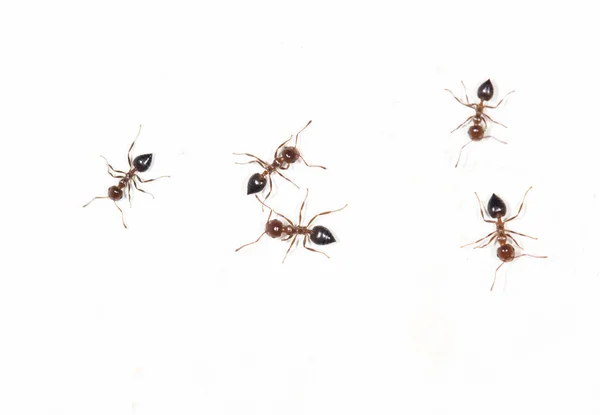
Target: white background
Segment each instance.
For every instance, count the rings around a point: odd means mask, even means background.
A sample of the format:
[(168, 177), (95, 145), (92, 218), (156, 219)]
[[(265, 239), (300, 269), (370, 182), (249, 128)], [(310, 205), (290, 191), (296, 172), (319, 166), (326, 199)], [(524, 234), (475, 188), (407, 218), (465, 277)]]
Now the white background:
[[(0, 285), (0, 413), (5, 414), (508, 414), (554, 413), (597, 414), (600, 410), (598, 231), (598, 80), (597, 13), (590, 2), (549, 3), (460, 1), (444, 2), (247, 2), (37, 1), (5, 2), (0, 11), (0, 167), (2, 190)], [(267, 215), (245, 189), (257, 166), (236, 166), (234, 152), (249, 152), (267, 160), (276, 147), (312, 119), (313, 123), (300, 137), (299, 149), (309, 162), (328, 166), (327, 172), (294, 164), (287, 176), (310, 191), (306, 216), (350, 204), (346, 210), (318, 220), (333, 231), (339, 242), (322, 248), (332, 259), (296, 247), (282, 266), (287, 244), (268, 238), (235, 254), (234, 249), (261, 234)], [(510, 228), (540, 238), (536, 241), (520, 238), (526, 252), (549, 259), (522, 258), (502, 268), (494, 292), (488, 289), (499, 262), (493, 248), (474, 250), (459, 247), (494, 230), (480, 218), (474, 191), (486, 202), (493, 192), (502, 197), (514, 214), (527, 187), (532, 186), (524, 211)], [(153, 168), (142, 177), (173, 176), (144, 186), (157, 197), (134, 193), (133, 208), (122, 202), (130, 230), (122, 227), (118, 211), (105, 199), (81, 206), (113, 185), (100, 154), (118, 169), (126, 168), (126, 150), (143, 124), (134, 155), (154, 152)], [(509, 145), (488, 140), (468, 146), (458, 168), (453, 168), (459, 149), (468, 139), (465, 131), (449, 132), (472, 113), (454, 101), (444, 87), (462, 95), (462, 79), (473, 99), (478, 85), (490, 77), (497, 89), (492, 105), (513, 88), (516, 92), (489, 114), (509, 128), (493, 126), (488, 131)], [(296, 219), (304, 193), (277, 177), (270, 205)]]

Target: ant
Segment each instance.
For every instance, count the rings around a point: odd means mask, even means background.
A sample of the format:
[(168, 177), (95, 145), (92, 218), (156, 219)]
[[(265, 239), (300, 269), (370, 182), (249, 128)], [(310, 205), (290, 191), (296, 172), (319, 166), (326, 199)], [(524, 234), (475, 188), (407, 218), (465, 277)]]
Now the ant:
[[(339, 209), (320, 213), (312, 217), (309, 221), (306, 226), (302, 226), (302, 214), (309, 192), (307, 189), (305, 198), (301, 206), (299, 216), (298, 225), (294, 225), (293, 222), (283, 215), (275, 211), (267, 205), (256, 196), (256, 198), (262, 205), (270, 210), (265, 227), (265, 231), (260, 235), (256, 241), (244, 245), (235, 250), (235, 253), (247, 246), (257, 243), (266, 234), (273, 238), (278, 238), (283, 237), (283, 241), (292, 240), (282, 262), (283, 264), (287, 256), (295, 242), (298, 236), (304, 236), (303, 247), (311, 251), (323, 254), (330, 259), (328, 255), (321, 251), (316, 250), (306, 245), (308, 239), (317, 245), (327, 245), (336, 242), (334, 237), (330, 230), (323, 226), (318, 225), (310, 228), (311, 225), (317, 217), (340, 211), (346, 208), (347, 204), (343, 207)], [(273, 213), (283, 218), (288, 224), (284, 225), (281, 220), (275, 219), (270, 219)]]
[(488, 203), (487, 210), (488, 214), (493, 220), (489, 220), (485, 218), (481, 202), (476, 192), (475, 194), (477, 198), (482, 218), (485, 222), (496, 224), (496, 230), (484, 237), (476, 241), (463, 246), (461, 248), (478, 243), (486, 239), (492, 237), (484, 245), (476, 246), (475, 249), (479, 248), (483, 248), (491, 244), (497, 239), (500, 245), (497, 250), (497, 256), (503, 262), (497, 267), (490, 291), (493, 290), (496, 280), (498, 270), (506, 263), (520, 257), (527, 256), (537, 258), (547, 258), (547, 256), (539, 256), (527, 254), (523, 254), (515, 255), (515, 249), (512, 245), (508, 243), (508, 238), (520, 248), (522, 248), (511, 234), (519, 235), (525, 237), (537, 240), (537, 238), (506, 229), (505, 224), (513, 220), (521, 213), (527, 194), (532, 188), (531, 186), (525, 193), (517, 214), (503, 221), (502, 217), (506, 215), (506, 206), (503, 200), (495, 194), (492, 195)]
[(298, 136), (303, 131), (311, 124), (312, 120), (295, 135), (296, 139), (293, 147), (284, 145), (292, 139), (293, 135), (285, 141), (275, 150), (273, 163), (269, 164), (256, 156), (248, 153), (232, 153), (235, 155), (245, 155), (256, 159), (245, 163), (235, 163), (238, 164), (244, 164), (257, 163), (265, 170), (261, 173), (256, 173), (250, 177), (247, 187), (247, 195), (258, 193), (263, 190), (267, 183), (267, 176), (270, 188), (267, 196), (264, 198), (265, 202), (272, 192), (272, 183), (271, 174), (276, 173), (295, 186), (300, 189), (295, 183), (281, 173), (280, 170), (287, 170), (291, 164), (301, 159), (307, 167), (316, 167), (326, 169), (324, 166), (316, 165), (309, 165), (303, 157), (297, 148)]
[(485, 138), (493, 138), (503, 144), (507, 144), (507, 142), (500, 140), (496, 137), (484, 135), (488, 127), (486, 119), (492, 122), (507, 128), (505, 125), (492, 119), (490, 116), (484, 113), (484, 109), (495, 109), (503, 102), (506, 97), (516, 91), (511, 91), (494, 106), (485, 105), (484, 102), (491, 100), (494, 94), (494, 89), (490, 79), (480, 85), (477, 91), (477, 95), (480, 100), (480, 103), (470, 103), (465, 84), (461, 81), (465, 91), (466, 103), (457, 97), (448, 89), (444, 89), (451, 93), (454, 98), (461, 104), (475, 110), (475, 115), (471, 116), (451, 132), (452, 133), (464, 126), (471, 121), (474, 123), (468, 128), (468, 134), (471, 140), (461, 148), (458, 159), (456, 163), (455, 168), (457, 167), (463, 150), (466, 146), (474, 141), (479, 141)]
[(139, 130), (128, 151), (128, 161), (130, 170), (126, 172), (114, 169), (103, 155), (102, 157), (106, 163), (108, 173), (114, 178), (120, 179), (119, 183), (115, 186), (109, 187), (107, 196), (99, 196), (94, 198), (89, 202), (83, 206), (84, 208), (97, 199), (108, 198), (112, 200), (117, 208), (121, 213), (123, 226), (127, 228), (124, 218), (124, 214), (122, 210), (116, 202), (122, 199), (126, 192), (131, 206), (131, 201), (132, 185), (141, 192), (148, 194), (154, 198), (152, 194), (138, 187), (137, 180), (141, 183), (151, 182), (163, 178), (171, 176), (162, 176), (152, 179), (144, 180), (137, 174), (145, 172), (151, 167), (153, 154), (145, 154), (137, 156), (132, 160), (131, 153), (135, 143), (141, 132), (141, 124)]

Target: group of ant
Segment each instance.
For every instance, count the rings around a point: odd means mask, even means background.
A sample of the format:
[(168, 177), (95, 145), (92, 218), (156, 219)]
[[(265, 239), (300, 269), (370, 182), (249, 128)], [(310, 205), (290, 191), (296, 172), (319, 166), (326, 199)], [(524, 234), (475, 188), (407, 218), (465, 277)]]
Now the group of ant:
[[(505, 263), (510, 262), (517, 258), (525, 256), (537, 258), (548, 258), (544, 256), (539, 256), (522, 253), (516, 256), (515, 248), (508, 242), (509, 240), (522, 249), (518, 242), (514, 239), (513, 235), (518, 235), (534, 239), (536, 238), (506, 229), (505, 224), (516, 218), (521, 212), (527, 195), (532, 186), (526, 192), (517, 214), (505, 220), (501, 219), (507, 214), (506, 206), (503, 200), (493, 193), (487, 205), (487, 213), (493, 220), (486, 219), (482, 208), (480, 199), (476, 193), (482, 219), (486, 222), (496, 224), (496, 230), (476, 241), (463, 246), (464, 247), (479, 243), (487, 239), (485, 243), (474, 248), (485, 248), (497, 240), (500, 245), (497, 249), (497, 256), (502, 262), (496, 269), (493, 282), (490, 291), (494, 288), (498, 271)], [(487, 79), (477, 90), (477, 95), (480, 100), (480, 103), (470, 103), (464, 82), (462, 84), (465, 90), (465, 102), (453, 94), (451, 90), (445, 89), (461, 104), (475, 111), (475, 114), (469, 117), (455, 129), (452, 133), (469, 124), (468, 133), (470, 141), (461, 148), (455, 169), (458, 165), (463, 149), (469, 144), (487, 138), (492, 138), (504, 144), (508, 143), (486, 134), (488, 127), (486, 120), (502, 126), (506, 128), (506, 126), (492, 119), (484, 110), (497, 108), (514, 90), (510, 92), (493, 107), (485, 104), (493, 98), (494, 90), (491, 80)]]
[[(250, 177), (247, 187), (247, 194), (254, 194), (259, 203), (270, 211), (264, 231), (256, 241), (244, 245), (237, 249), (236, 252), (245, 247), (256, 243), (266, 234), (273, 238), (280, 238), (284, 241), (292, 240), (284, 257), (283, 263), (298, 237), (303, 237), (303, 247), (308, 250), (322, 254), (329, 258), (327, 254), (307, 246), (308, 240), (317, 245), (328, 245), (336, 241), (331, 231), (323, 226), (311, 226), (317, 217), (343, 210), (347, 205), (339, 209), (320, 213), (312, 217), (306, 225), (302, 225), (302, 216), (308, 195), (308, 188), (300, 210), (298, 222), (296, 225), (285, 216), (275, 211), (265, 203), (273, 189), (271, 175), (277, 174), (300, 189), (297, 185), (283, 174), (292, 164), (300, 160), (308, 167), (326, 168), (322, 166), (308, 164), (297, 148), (299, 134), (311, 124), (311, 120), (295, 135), (294, 146), (285, 146), (294, 136), (293, 134), (275, 150), (273, 162), (268, 163), (254, 155), (247, 153), (233, 153), (237, 155), (245, 155), (255, 159), (244, 164), (257, 163), (265, 170), (261, 173), (256, 173)], [(123, 211), (117, 203), (127, 195), (131, 206), (131, 195), (134, 188), (139, 191), (150, 195), (154, 198), (152, 194), (140, 188), (138, 184), (151, 182), (168, 176), (163, 176), (146, 180), (141, 178), (138, 173), (144, 173), (151, 167), (153, 154), (145, 154), (132, 158), (131, 154), (136, 141), (141, 131), (141, 126), (128, 151), (128, 160), (129, 168), (127, 172), (114, 169), (106, 158), (102, 157), (106, 162), (108, 174), (114, 178), (119, 179), (118, 185), (109, 187), (107, 196), (97, 196), (82, 207), (87, 206), (96, 199), (111, 199), (121, 214), (123, 226), (127, 228)], [(256, 195), (265, 188), (268, 182), (269, 190), (263, 201)], [(285, 220), (287, 224), (278, 219), (270, 219), (273, 214), (277, 215)]]
[[(296, 134), (293, 146), (286, 145), (291, 141), (294, 135), (279, 145), (273, 154), (273, 161), (269, 163), (252, 154), (246, 153), (233, 153), (237, 155), (243, 155), (253, 158), (250, 162), (236, 164), (245, 164), (256, 163), (264, 170), (260, 173), (256, 173), (251, 176), (247, 185), (247, 195), (254, 194), (259, 203), (270, 211), (263, 233), (253, 242), (241, 246), (236, 251), (258, 242), (265, 234), (273, 238), (280, 238), (284, 241), (291, 241), (282, 262), (284, 262), (298, 237), (303, 237), (303, 247), (308, 250), (322, 254), (329, 258), (325, 253), (307, 246), (308, 240), (317, 245), (327, 245), (336, 241), (330, 230), (323, 226), (311, 226), (317, 217), (340, 211), (347, 206), (334, 210), (319, 213), (309, 220), (307, 225), (302, 225), (302, 216), (308, 195), (308, 188), (301, 206), (297, 224), (274, 210), (265, 203), (273, 191), (272, 176), (276, 174), (300, 189), (296, 184), (283, 173), (293, 164), (301, 160), (307, 167), (326, 168), (322, 166), (308, 164), (298, 149), (298, 136), (311, 124), (311, 120)], [(506, 215), (506, 206), (501, 198), (493, 194), (488, 203), (487, 212), (493, 220), (486, 219), (477, 194), (482, 219), (486, 222), (496, 224), (496, 230), (475, 242), (463, 246), (477, 244), (487, 239), (486, 244), (475, 246), (483, 249), (498, 240), (499, 245), (497, 255), (502, 262), (496, 270), (490, 291), (494, 287), (498, 271), (504, 264), (520, 257), (526, 256), (540, 258), (547, 257), (527, 254), (516, 255), (515, 249), (508, 240), (521, 247), (512, 235), (534, 238), (505, 228), (505, 224), (513, 220), (520, 214), (530, 187), (526, 192), (517, 214), (505, 220), (501, 219)], [(167, 176), (144, 180), (137, 174), (146, 172), (152, 164), (152, 154), (143, 154), (132, 159), (131, 152), (141, 131), (141, 125), (140, 130), (130, 147), (128, 153), (129, 171), (115, 170), (104, 157), (110, 175), (119, 180), (118, 185), (109, 187), (107, 196), (97, 196), (84, 206), (88, 206), (93, 200), (106, 198), (112, 200), (121, 213), (123, 226), (127, 228), (122, 210), (116, 202), (127, 196), (131, 205), (131, 195), (133, 188), (145, 193), (152, 195), (139, 187), (138, 183), (147, 183)], [(507, 143), (487, 134), (488, 121), (506, 127), (489, 116), (484, 110), (497, 108), (514, 90), (510, 92), (494, 106), (485, 104), (493, 98), (494, 90), (491, 80), (488, 79), (476, 90), (480, 103), (470, 103), (465, 87), (465, 102), (448, 90), (459, 103), (475, 111), (475, 114), (469, 117), (451, 132), (454, 132), (469, 124), (468, 133), (470, 141), (461, 148), (455, 167), (457, 167), (463, 150), (470, 142), (479, 141), (485, 138), (493, 138), (502, 143)], [(270, 189), (262, 201), (257, 194), (264, 190), (268, 183)], [(285, 220), (286, 224), (278, 219), (271, 219), (273, 213)]]

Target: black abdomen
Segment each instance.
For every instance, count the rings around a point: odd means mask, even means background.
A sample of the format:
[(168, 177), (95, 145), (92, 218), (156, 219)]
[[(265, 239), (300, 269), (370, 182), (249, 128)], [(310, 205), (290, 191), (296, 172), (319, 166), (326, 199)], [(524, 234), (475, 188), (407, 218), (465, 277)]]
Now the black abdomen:
[(310, 240), (314, 243), (318, 245), (325, 245), (330, 244), (336, 241), (332, 233), (326, 228), (322, 226), (316, 226), (311, 229)]

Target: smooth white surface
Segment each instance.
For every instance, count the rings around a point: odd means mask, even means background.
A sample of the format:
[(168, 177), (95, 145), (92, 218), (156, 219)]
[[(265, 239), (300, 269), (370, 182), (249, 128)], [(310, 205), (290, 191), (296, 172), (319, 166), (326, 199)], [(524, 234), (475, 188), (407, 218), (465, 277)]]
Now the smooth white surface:
[[(597, 13), (590, 3), (464, 2), (110, 2), (26, 1), (3, 4), (0, 14), (0, 172), (2, 183), (2, 257), (0, 265), (0, 413), (5, 414), (464, 414), (599, 413), (599, 303), (597, 127), (598, 105)], [(306, 216), (350, 204), (347, 209), (316, 222), (331, 228), (340, 242), (323, 248), (332, 260), (297, 247), (281, 265), (287, 245), (272, 238), (234, 254), (234, 249), (260, 235), (267, 215), (244, 189), (256, 167), (235, 165), (234, 152), (249, 152), (267, 159), (281, 142), (311, 119), (314, 123), (301, 135), (299, 148), (309, 162), (328, 166), (327, 172), (295, 165), (287, 175), (310, 192)], [(458, 248), (494, 230), (481, 220), (473, 191), (486, 200), (496, 192), (514, 213), (528, 186), (533, 185), (522, 215), (510, 228), (539, 238), (538, 242), (519, 237), (527, 253), (550, 256), (547, 260), (521, 259), (502, 268), (495, 292), (488, 292), (498, 260), (494, 248), (476, 251)], [(117, 210), (106, 200), (80, 207), (116, 182), (107, 175), (101, 153), (117, 168), (126, 168), (126, 151), (140, 124), (144, 125), (134, 154), (155, 153), (153, 168), (143, 177), (173, 176), (144, 186), (156, 199), (136, 192), (132, 210), (123, 202), (130, 230), (123, 230)], [(462, 79), (471, 97), (488, 76), (497, 88), (494, 103), (512, 89), (517, 91), (490, 115), (510, 128), (491, 126), (490, 133), (510, 143), (506, 146), (490, 140), (468, 146), (460, 168), (453, 168), (460, 148), (468, 139), (465, 131), (449, 132), (472, 113), (454, 101), (444, 87), (462, 95)], [(271, 206), (294, 219), (305, 194), (277, 177)]]

